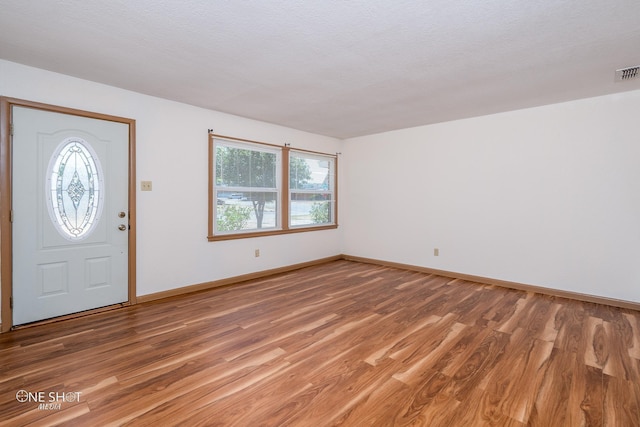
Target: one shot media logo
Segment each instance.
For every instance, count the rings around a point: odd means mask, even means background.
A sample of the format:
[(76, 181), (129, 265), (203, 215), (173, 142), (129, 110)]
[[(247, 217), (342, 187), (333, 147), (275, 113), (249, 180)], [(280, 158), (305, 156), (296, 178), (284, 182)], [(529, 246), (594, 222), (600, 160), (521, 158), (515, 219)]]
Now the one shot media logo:
[(38, 404), (38, 409), (45, 410), (57, 410), (61, 409), (63, 403), (71, 403), (80, 401), (81, 392), (39, 391), (35, 392), (24, 390), (20, 390), (16, 392), (16, 400), (20, 403), (34, 403)]

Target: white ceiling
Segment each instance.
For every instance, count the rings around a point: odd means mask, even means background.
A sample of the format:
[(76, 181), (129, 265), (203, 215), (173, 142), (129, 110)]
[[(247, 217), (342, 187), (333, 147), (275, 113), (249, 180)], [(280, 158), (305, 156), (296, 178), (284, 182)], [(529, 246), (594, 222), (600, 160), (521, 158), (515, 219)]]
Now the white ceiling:
[(622, 83), (614, 82), (614, 70), (640, 64), (640, 0), (201, 0), (0, 0), (0, 58), (181, 102), (321, 134), (343, 138), (636, 89), (640, 89), (640, 78)]

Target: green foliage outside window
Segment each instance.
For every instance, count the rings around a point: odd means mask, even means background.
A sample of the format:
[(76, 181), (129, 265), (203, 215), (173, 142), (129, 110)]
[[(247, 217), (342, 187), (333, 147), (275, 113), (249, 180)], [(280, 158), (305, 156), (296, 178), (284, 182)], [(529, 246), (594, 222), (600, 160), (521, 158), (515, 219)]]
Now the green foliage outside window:
[(310, 211), (311, 218), (315, 224), (321, 224), (330, 222), (330, 206), (329, 202), (317, 202), (313, 204), (313, 205)]
[(218, 206), (218, 215), (217, 222), (219, 231), (226, 231), (241, 230), (245, 227), (249, 220), (251, 215), (251, 208), (247, 206), (231, 205), (227, 205), (223, 206)]

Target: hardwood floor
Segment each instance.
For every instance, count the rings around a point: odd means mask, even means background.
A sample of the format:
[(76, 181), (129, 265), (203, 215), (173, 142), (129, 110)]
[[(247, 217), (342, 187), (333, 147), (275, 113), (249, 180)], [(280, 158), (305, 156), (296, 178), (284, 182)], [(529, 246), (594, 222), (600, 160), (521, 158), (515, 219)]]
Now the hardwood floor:
[(139, 305), (107, 313), (14, 331), (0, 336), (0, 425), (67, 425), (90, 426), (116, 425), (307, 426), (640, 426), (640, 312), (361, 263), (338, 261), (241, 284)]

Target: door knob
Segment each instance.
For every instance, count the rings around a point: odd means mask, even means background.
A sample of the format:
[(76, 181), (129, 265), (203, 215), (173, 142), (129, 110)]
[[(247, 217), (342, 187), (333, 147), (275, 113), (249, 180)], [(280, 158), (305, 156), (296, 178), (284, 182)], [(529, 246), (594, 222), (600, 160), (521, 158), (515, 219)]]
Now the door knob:
[(128, 227), (124, 224), (120, 224), (118, 227), (119, 230), (121, 231), (125, 231), (127, 228)]

